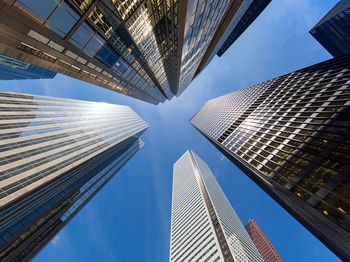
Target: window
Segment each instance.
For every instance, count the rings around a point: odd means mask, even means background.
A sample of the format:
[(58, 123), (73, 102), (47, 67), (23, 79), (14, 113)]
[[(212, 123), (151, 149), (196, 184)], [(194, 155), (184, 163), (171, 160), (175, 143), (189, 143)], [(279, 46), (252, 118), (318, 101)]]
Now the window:
[(86, 46), (83, 51), (87, 52), (89, 55), (94, 56), (96, 53), (102, 46), (105, 42), (105, 41), (102, 37), (97, 34), (89, 41), (89, 42)]
[(69, 32), (79, 18), (79, 15), (72, 10), (65, 2), (62, 2), (49, 19), (46, 23), (48, 23), (52, 25), (52, 30), (58, 34), (63, 37)]
[(109, 45), (108, 44), (102, 48), (97, 54), (96, 57), (97, 59), (108, 67), (111, 68), (117, 61), (119, 57)]
[(83, 23), (74, 33), (69, 41), (75, 45), (79, 48), (80, 48), (84, 47), (94, 34), (94, 31), (85, 23)]
[(126, 71), (129, 66), (124, 60), (125, 59), (120, 58), (115, 64), (112, 68), (112, 70), (113, 70), (119, 74), (123, 74)]
[(16, 4), (20, 4), (22, 6), (28, 11), (37, 17), (44, 22), (56, 7), (58, 3), (54, 0), (44, 0), (46, 1), (38, 0), (20, 0), (22, 1), (17, 1)]

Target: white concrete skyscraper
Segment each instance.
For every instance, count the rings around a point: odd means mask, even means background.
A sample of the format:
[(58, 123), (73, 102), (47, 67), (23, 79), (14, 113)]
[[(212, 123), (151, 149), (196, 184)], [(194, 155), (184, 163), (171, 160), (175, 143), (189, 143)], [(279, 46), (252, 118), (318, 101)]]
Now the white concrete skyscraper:
[(206, 261), (210, 262), (223, 261), (231, 262), (248, 261), (263, 261), (245, 229), (209, 168), (200, 158), (191, 151), (186, 151), (184, 155), (174, 164), (171, 225), (170, 261)]

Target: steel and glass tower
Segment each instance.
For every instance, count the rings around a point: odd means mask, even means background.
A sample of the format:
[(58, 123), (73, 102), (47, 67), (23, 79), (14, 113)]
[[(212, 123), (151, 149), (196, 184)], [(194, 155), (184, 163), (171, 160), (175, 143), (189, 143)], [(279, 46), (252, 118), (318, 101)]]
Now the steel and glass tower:
[(208, 261), (212, 262), (221, 261), (233, 262), (246, 261), (258, 261), (262, 262), (261, 256), (252, 242), (249, 236), (208, 166), (195, 154), (191, 151), (186, 151), (184, 155), (174, 164), (173, 175), (172, 209), (171, 220), (170, 261)]
[(241, 6), (235, 17), (232, 20), (230, 24), (227, 28), (225, 33), (222, 38), (222, 45), (220, 44), (218, 45), (219, 49), (217, 52), (217, 56), (222, 56), (229, 48), (241, 35), (255, 20), (263, 11), (272, 0), (251, 0), (246, 2), (246, 4)]
[(137, 114), (128, 107), (124, 106), (23, 94), (6, 92), (0, 92), (1, 105), (0, 110), (0, 261), (25, 261), (30, 259), (87, 203), (144, 144), (139, 137), (148, 126)]
[(0, 55), (0, 80), (9, 80), (32, 79), (53, 79), (56, 74), (55, 72), (30, 64), (8, 56)]
[(350, 177), (350, 116), (350, 54), (321, 63), (226, 95), (207, 102), (191, 120), (192, 124), (222, 152), (242, 169), (246, 174), (269, 194), (327, 246), (342, 259), (350, 260)]
[[(261, 13), (270, 2), (272, 0), (245, 0), (241, 1), (231, 1), (231, 5), (227, 9), (227, 11), (223, 17), (221, 22), (216, 31), (211, 42), (205, 47), (207, 48), (201, 50), (200, 57), (192, 58), (199, 62), (197, 63), (194, 69), (195, 73), (194, 72), (193, 79), (209, 64), (216, 54), (220, 56), (230, 47), (249, 26)], [(194, 53), (197, 55), (199, 53)]]
[(334, 57), (344, 55), (350, 53), (350, 0), (341, 0), (310, 30), (311, 35)]
[(0, 53), (5, 55), (109, 89), (156, 105), (182, 93), (207, 62), (210, 56), (216, 53), (214, 49), (233, 18), (241, 16), (240, 6), (247, 7), (253, 0), (197, 0), (193, 1), (183, 0), (137, 0), (133, 1), (101, 0), (86, 1), (82, 0), (0, 0)]
[(280, 255), (266, 236), (259, 226), (255, 220), (251, 219), (249, 219), (248, 223), (249, 224), (245, 225), (245, 228), (262, 257), (264, 261), (265, 262), (284, 262), (284, 261)]

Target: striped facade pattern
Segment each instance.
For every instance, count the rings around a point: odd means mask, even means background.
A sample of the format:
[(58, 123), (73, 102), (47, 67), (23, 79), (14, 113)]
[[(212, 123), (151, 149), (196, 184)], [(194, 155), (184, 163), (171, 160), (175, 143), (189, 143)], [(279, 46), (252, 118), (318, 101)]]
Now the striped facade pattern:
[(213, 49), (229, 24), (242, 5), (247, 7), (253, 0), (193, 0), (164, 0), (158, 1), (148, 0), (120, 1), (98, 0), (94, 1), (76, 0), (53, 0), (44, 4), (41, 0), (15, 0), (11, 1), (1, 0), (0, 15), (4, 19), (0, 21), (0, 53), (106, 88), (154, 104), (162, 103), (171, 99), (174, 95), (179, 96), (217, 52)]
[(349, 75), (350, 55), (330, 60), (247, 88), (212, 100), (208, 101), (191, 120), (192, 124), (253, 179), (302, 222), (309, 229), (340, 256), (350, 257), (349, 249), (350, 229), (350, 194), (349, 165), (350, 137), (349, 133), (350, 127), (349, 113), (350, 109), (350, 86)]
[(32, 79), (51, 79), (55, 77), (56, 73), (41, 67), (15, 59), (11, 57), (5, 56), (0, 54), (0, 80), (9, 80)]
[(192, 151), (188, 151), (174, 164), (173, 185), (173, 196), (172, 205), (171, 228), (170, 261), (262, 261), (259, 254), (240, 221), (228, 201), (207, 165), (196, 155)]
[(220, 23), (225, 17), (226, 12), (234, 5), (240, 5), (248, 0), (231, 1), (233, 0), (195, 0), (193, 1), (188, 1), (187, 12), (184, 41), (182, 51), (182, 58), (180, 72), (179, 89), (177, 95), (178, 96), (184, 91), (194, 78), (199, 67), (204, 58), (204, 57), (211, 42), (216, 40), (214, 37), (216, 32), (220, 29)]
[(103, 103), (89, 102), (7, 92), (0, 92), (0, 235), (0, 260), (15, 261), (31, 257), (58, 232), (89, 199), (100, 190), (105, 183), (142, 147), (143, 142), (139, 140), (139, 135), (149, 126), (137, 114), (128, 107)]
[(251, 219), (249, 219), (248, 223), (245, 227), (245, 228), (262, 257), (264, 261), (265, 262), (282, 262), (284, 261), (280, 255), (266, 236), (259, 226), (255, 220)]

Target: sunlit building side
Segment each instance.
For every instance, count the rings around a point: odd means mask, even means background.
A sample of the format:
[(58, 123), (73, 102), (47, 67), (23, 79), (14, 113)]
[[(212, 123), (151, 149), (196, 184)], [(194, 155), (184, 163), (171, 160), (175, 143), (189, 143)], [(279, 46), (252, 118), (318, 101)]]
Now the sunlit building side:
[(252, 86), (208, 101), (191, 120), (192, 124), (223, 153), (269, 194), (327, 246), (343, 260), (350, 260), (350, 177), (350, 119), (349, 115), (350, 109), (350, 54), (323, 62)]
[(209, 56), (216, 53), (216, 46), (233, 18), (237, 19), (241, 18), (241, 10), (248, 6), (252, 0), (170, 0), (166, 1), (140, 0), (131, 1), (99, 0), (92, 1), (78, 0), (0, 0), (0, 54), (1, 54), (88, 82), (150, 103), (157, 104), (180, 95), (203, 68), (201, 64), (210, 62)]
[(245, 229), (246, 229), (254, 244), (263, 258), (264, 262), (284, 262), (284, 261), (280, 255), (259, 226), (257, 222), (253, 219), (249, 219), (248, 223), (245, 225)]
[(208, 166), (196, 154), (191, 151), (186, 151), (180, 159), (174, 164), (173, 175), (172, 209), (171, 216), (171, 227), (170, 256), (169, 261), (173, 262), (178, 261), (206, 261), (215, 262), (219, 261), (234, 262), (242, 262), (246, 261), (257, 262), (263, 261), (260, 255), (242, 224)]
[(0, 261), (28, 261), (91, 199), (144, 144), (139, 138), (148, 126), (133, 110), (125, 106), (24, 94), (7, 92), (0, 92), (1, 105), (0, 110)]

